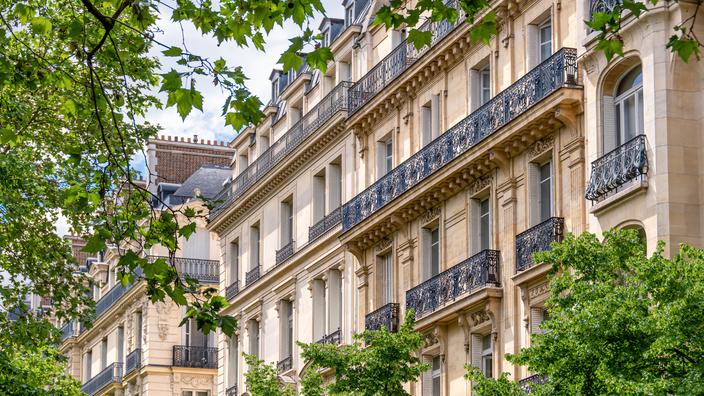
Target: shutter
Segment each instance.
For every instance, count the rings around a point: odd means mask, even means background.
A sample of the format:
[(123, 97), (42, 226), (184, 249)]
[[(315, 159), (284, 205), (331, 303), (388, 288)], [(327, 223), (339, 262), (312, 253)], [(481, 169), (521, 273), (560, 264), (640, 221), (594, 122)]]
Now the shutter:
[(529, 226), (537, 225), (540, 221), (540, 198), (539, 196), (540, 188), (539, 167), (534, 163), (530, 163), (528, 167), (528, 178), (529, 210), (529, 216), (530, 222)]
[(482, 343), (482, 335), (474, 333), (473, 332), (471, 342), (471, 364), (476, 367), (481, 369), (482, 351), (483, 346)]
[(541, 333), (539, 326), (541, 324), (543, 317), (543, 307), (530, 307), (530, 326), (531, 334)]
[(534, 24), (529, 24), (526, 28), (526, 37), (527, 41), (526, 46), (526, 51), (527, 69), (525, 70), (530, 70), (535, 67), (539, 63), (540, 53), (539, 42), (540, 44), (539, 30), (538, 26)]
[(433, 396), (432, 372), (432, 357), (427, 356), (423, 356), (423, 362), (429, 365), (430, 367), (429, 369), (423, 372), (422, 377), (422, 391), (421, 396)]
[(618, 140), (617, 133), (616, 118), (614, 102), (614, 98), (611, 96), (602, 96), (603, 104), (603, 148), (602, 155), (616, 148)]

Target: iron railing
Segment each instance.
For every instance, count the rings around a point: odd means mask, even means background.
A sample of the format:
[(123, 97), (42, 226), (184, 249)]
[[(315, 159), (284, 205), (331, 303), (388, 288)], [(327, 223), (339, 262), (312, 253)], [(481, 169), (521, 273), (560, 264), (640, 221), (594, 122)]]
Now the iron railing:
[(237, 385), (234, 385), (226, 389), (225, 396), (237, 396), (238, 392), (236, 391), (238, 390)]
[(249, 286), (250, 285), (259, 279), (261, 275), (260, 266), (256, 266), (256, 267), (245, 273), (245, 286)]
[(123, 363), (113, 363), (105, 368), (99, 373), (84, 384), (81, 388), (82, 391), (90, 396), (94, 395), (104, 388), (113, 383), (121, 382), (123, 374)]
[(417, 29), (421, 31), (430, 31), (432, 35), (430, 46), (425, 46), (419, 50), (407, 39), (403, 41), (353, 85), (349, 92), (349, 110), (351, 114), (355, 113), (418, 60), (431, 48), (443, 39), (466, 19), (466, 14), (459, 8), (457, 0), (450, 0), (445, 3), (449, 6), (458, 9), (459, 16), (455, 22), (451, 22), (446, 19), (435, 22), (427, 21)]
[(203, 368), (217, 368), (217, 360), (218, 348), (214, 347), (195, 346), (177, 345), (173, 345), (173, 366), (180, 367)]
[(439, 274), (431, 278), (406, 292), (406, 310), (413, 309), (415, 316), (419, 318), (435, 311), (465, 294), (489, 285), (500, 286), (499, 250), (484, 250), (479, 253)]
[(399, 321), (400, 305), (397, 303), (389, 303), (370, 313), (365, 316), (365, 326), (366, 330), (378, 330), (385, 326), (390, 332), (394, 332), (398, 331), (399, 325)]
[(119, 282), (111, 288), (107, 293), (96, 302), (95, 308), (96, 318), (101, 316), (104, 312), (114, 305), (128, 290), (130, 290), (133, 284), (129, 284), (127, 287), (123, 287)]
[(341, 82), (316, 105), (310, 110), (290, 129), (279, 139), (275, 142), (230, 183), (213, 199), (215, 205), (210, 214), (210, 218), (215, 218), (235, 200), (244, 194), (250, 187), (264, 176), (309, 137), (340, 111), (346, 111), (348, 106), (348, 90), (351, 85), (351, 82)]
[(277, 369), (279, 373), (283, 373), (288, 371), (291, 370), (292, 366), (292, 357), (289, 356), (281, 360), (277, 363)]
[(532, 393), (535, 384), (542, 385), (547, 383), (548, 379), (547, 375), (534, 374), (528, 377), (522, 379), (518, 381), (518, 383), (522, 390), (528, 394)]
[(309, 228), (309, 242), (312, 242), (332, 229), (336, 226), (341, 223), (341, 208), (339, 207), (332, 211), (324, 217), (319, 221)]
[[(173, 263), (179, 273), (197, 280), (204, 283), (219, 283), (219, 260), (214, 260), (193, 258), (175, 257)], [(172, 260), (168, 256), (149, 256), (149, 261), (152, 262), (159, 258), (164, 258), (169, 264)]]
[(564, 219), (560, 217), (552, 217), (547, 220), (521, 233), (516, 236), (516, 272), (520, 272), (534, 266), (533, 254), (540, 251), (549, 250), (552, 242), (561, 242), (564, 235)]
[(239, 292), (239, 281), (234, 281), (231, 285), (227, 286), (226, 291), (226, 299), (229, 301), (233, 299)]
[(621, 4), (623, 0), (590, 0), (590, 20), (592, 19), (595, 13), (604, 12), (609, 12), (613, 11), (616, 6)]
[(141, 348), (137, 348), (128, 354), (125, 361), (125, 375), (127, 375), (133, 371), (138, 369), (142, 367), (142, 362), (141, 360), (142, 352)]
[(585, 197), (592, 201), (601, 201), (613, 193), (618, 192), (620, 187), (632, 181), (639, 180), (643, 180), (647, 177), (648, 167), (648, 161), (645, 135), (639, 135), (601, 157), (593, 162), (589, 183), (586, 190)]
[(276, 251), (276, 265), (280, 264), (292, 257), (295, 252), (295, 241), (292, 240), (280, 249)]
[(488, 102), (416, 153), (345, 204), (342, 209), (343, 232), (349, 230), (395, 199), (433, 174), (470, 149), (553, 92), (566, 85), (573, 85), (577, 83), (577, 51), (571, 48), (563, 48), (533, 69), (505, 90), (499, 93)]
[(61, 331), (61, 338), (62, 342), (65, 341), (70, 338), (78, 336), (79, 334), (76, 321), (70, 321), (62, 326)]
[(341, 342), (341, 330), (339, 327), (337, 330), (329, 334), (324, 335), (321, 339), (316, 341), (316, 344), (324, 344), (339, 345)]

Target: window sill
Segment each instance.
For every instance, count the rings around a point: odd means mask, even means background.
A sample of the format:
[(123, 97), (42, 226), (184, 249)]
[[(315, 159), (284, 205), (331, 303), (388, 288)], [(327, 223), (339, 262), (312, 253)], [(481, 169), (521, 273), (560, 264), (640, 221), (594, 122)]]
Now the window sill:
[(627, 185), (620, 191), (619, 191), (605, 199), (592, 205), (589, 211), (590, 214), (599, 215), (606, 211), (606, 210), (635, 196), (645, 192), (648, 187), (648, 182), (646, 178), (645, 180), (636, 180)]

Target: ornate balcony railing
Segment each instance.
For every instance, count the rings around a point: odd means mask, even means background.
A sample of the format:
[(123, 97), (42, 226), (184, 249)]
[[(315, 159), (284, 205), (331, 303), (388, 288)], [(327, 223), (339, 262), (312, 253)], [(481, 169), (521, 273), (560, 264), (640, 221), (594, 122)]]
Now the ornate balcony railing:
[(323, 235), (336, 226), (341, 223), (341, 208), (339, 207), (327, 215), (322, 219), (309, 228), (309, 242), (311, 242)]
[(586, 190), (585, 197), (592, 201), (600, 201), (604, 199), (612, 193), (618, 192), (620, 187), (632, 181), (638, 180), (642, 180), (647, 176), (648, 168), (648, 161), (645, 135), (639, 135), (601, 157), (593, 162), (589, 183)]
[(338, 328), (337, 330), (329, 334), (323, 336), (320, 340), (316, 341), (316, 344), (324, 344), (339, 345), (341, 342), (341, 329)]
[(235, 297), (239, 292), (239, 281), (234, 281), (231, 285), (227, 286), (226, 291), (226, 299), (229, 301)]
[(142, 352), (141, 348), (137, 348), (128, 354), (125, 361), (125, 375), (127, 375), (133, 371), (138, 369), (142, 367), (142, 362), (141, 360)]
[(349, 230), (398, 197), (470, 149), (553, 92), (566, 85), (573, 85), (577, 83), (577, 54), (575, 49), (563, 48), (529, 72), (509, 87), (497, 95), (470, 115), (448, 130), (345, 204), (342, 209), (343, 232)]
[(260, 266), (258, 266), (245, 273), (245, 286), (249, 286), (250, 285), (259, 279), (261, 275), (260, 272)]
[[(466, 19), (465, 13), (459, 9), (459, 16), (454, 23), (444, 20), (436, 22), (428, 21), (419, 27), (419, 31), (430, 31), (432, 36), (430, 45), (417, 50), (413, 44), (405, 40), (398, 45), (385, 57), (371, 69), (350, 88), (349, 95), (350, 104), (349, 105), (350, 113), (355, 113), (419, 59), (424, 54), (443, 39)], [(451, 7), (458, 8), (458, 0), (450, 0), (445, 3)]]
[(84, 384), (81, 388), (82, 391), (90, 396), (94, 395), (104, 388), (113, 383), (121, 382), (123, 373), (123, 363), (113, 363), (99, 373)]
[(218, 349), (214, 347), (191, 346), (181, 345), (173, 345), (173, 366), (180, 367), (203, 368), (217, 368), (217, 359)]
[(334, 116), (337, 112), (347, 110), (348, 104), (348, 88), (352, 86), (350, 82), (341, 82), (316, 105), (311, 109), (290, 129), (255, 160), (214, 198), (215, 205), (210, 214), (210, 218), (215, 218), (236, 199), (242, 195), (257, 181), (266, 175), (275, 165), (279, 163), (309, 137)]
[(103, 313), (111, 307), (131, 288), (133, 284), (131, 284), (126, 287), (124, 287), (119, 283), (114, 286), (102, 297), (96, 302), (95, 309), (96, 317), (100, 317)]
[(288, 371), (291, 370), (292, 366), (292, 357), (289, 356), (281, 360), (277, 363), (277, 369), (279, 373), (283, 373)]
[(367, 314), (365, 317), (365, 326), (366, 330), (378, 330), (385, 326), (390, 332), (398, 332), (399, 324), (400, 305), (397, 303), (388, 303), (380, 308)]
[(276, 266), (284, 262), (290, 258), (295, 252), (295, 241), (291, 240), (291, 241), (280, 249), (276, 251)]
[[(175, 257), (173, 263), (180, 274), (188, 276), (204, 283), (219, 283), (219, 260), (213, 260), (193, 258)], [(149, 256), (150, 263), (159, 258), (164, 258), (167, 262), (171, 262), (170, 258), (166, 256)]]
[(534, 385), (542, 385), (548, 383), (548, 377), (545, 375), (535, 374), (528, 377), (522, 379), (517, 382), (523, 391), (529, 394), (532, 392)]
[(616, 6), (621, 4), (623, 0), (590, 0), (590, 20), (595, 13), (604, 12), (611, 12)]
[(61, 331), (61, 341), (65, 341), (70, 338), (78, 336), (79, 334), (77, 327), (77, 323), (74, 321), (70, 321), (62, 326)]
[(564, 235), (564, 219), (560, 217), (553, 217), (521, 233), (516, 236), (516, 273), (525, 270), (534, 265), (533, 254), (536, 252), (549, 250), (552, 242), (561, 242)]
[(435, 276), (406, 292), (406, 309), (414, 309), (415, 317), (419, 318), (435, 311), (447, 304), (468, 293), (488, 285), (499, 286), (500, 282), (499, 251), (493, 250), (483, 250), (483, 251)]
[(226, 389), (225, 396), (237, 396), (238, 392), (237, 391), (237, 385), (234, 385)]

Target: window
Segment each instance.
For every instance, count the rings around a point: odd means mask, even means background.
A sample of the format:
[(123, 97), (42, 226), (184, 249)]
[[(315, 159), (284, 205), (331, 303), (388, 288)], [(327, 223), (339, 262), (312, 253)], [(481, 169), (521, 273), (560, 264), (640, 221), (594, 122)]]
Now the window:
[(142, 344), (142, 313), (141, 311), (137, 311), (135, 315), (135, 341), (136, 348), (141, 348)]
[(489, 199), (487, 198), (479, 201), (479, 251), (485, 250), (490, 248), (490, 232)]
[(117, 347), (116, 345), (117, 353), (117, 362), (124, 362), (124, 327), (122, 326), (118, 326), (117, 331)]
[(289, 197), (281, 203), (281, 247), (288, 245), (293, 242), (293, 197)]
[(325, 169), (323, 169), (315, 175), (313, 179), (313, 222), (314, 224), (322, 220), (325, 215), (326, 211), (326, 174)]
[(442, 359), (440, 356), (423, 356), (424, 363), (431, 365), (430, 368), (422, 374), (422, 389), (421, 396), (439, 396), (442, 394), (441, 387)]
[(291, 301), (281, 299), (279, 308), (280, 322), (280, 359), (282, 360), (292, 356), (293, 340), (293, 306)]
[(480, 87), (479, 106), (480, 106), (488, 102), (491, 98), (491, 88), (490, 81), (491, 83), (490, 74), (490, 69), (489, 64), (479, 71)]
[(279, 95), (279, 79), (277, 78), (272, 81), (272, 102), (276, 102), (277, 99)]
[(238, 337), (235, 335), (228, 339), (228, 378), (227, 383), (229, 387), (233, 386), (237, 384), (238, 370), (239, 349), (238, 344)]
[(239, 154), (239, 174), (241, 174), (247, 169), (248, 165), (248, 154), (245, 152)]
[(260, 266), (260, 228), (258, 222), (253, 225), (250, 228), (250, 270), (254, 269)]
[(434, 226), (431, 228), (424, 228), (423, 233), (423, 265), (424, 269), (423, 274), (423, 280), (426, 280), (440, 273), (440, 245), (439, 226)]
[(249, 339), (249, 354), (259, 357), (260, 334), (260, 329), (259, 322), (253, 319), (249, 321), (248, 331)]
[(394, 299), (393, 296), (393, 260), (392, 253), (388, 253), (379, 257), (381, 269), (381, 305), (392, 303)]
[(395, 48), (403, 42), (406, 38), (406, 30), (404, 29), (402, 30), (392, 30), (391, 33), (391, 49)]
[(229, 281), (231, 285), (238, 281), (239, 261), (239, 240), (230, 243), (229, 277)]
[(531, 307), (530, 312), (530, 321), (531, 333), (543, 333), (544, 331), (540, 326), (543, 322), (550, 319), (548, 311), (543, 307)]
[(328, 312), (327, 317), (328, 317), (326, 334), (330, 334), (335, 331), (341, 328), (342, 320), (342, 300), (343, 296), (342, 291), (342, 275), (340, 271), (332, 268), (328, 273), (327, 287), (328, 291), (328, 306), (327, 304)]
[(312, 324), (313, 340), (320, 340), (325, 335), (326, 329), (326, 298), (325, 281), (321, 279), (314, 279), (311, 286), (312, 290), (313, 307)]
[(432, 359), (432, 373), (431, 371), (432, 379), (432, 396), (441, 396), (441, 359), (438, 355)]
[(637, 66), (623, 77), (617, 88), (616, 95), (614, 100), (615, 110), (617, 147), (625, 143), (636, 136), (643, 133), (643, 101), (642, 78), (642, 70), (641, 66)]
[(485, 376), (489, 378), (493, 378), (492, 368), (493, 362), (492, 355), (493, 357), (492, 348), (492, 334), (482, 336), (482, 344), (481, 365), (481, 369)]
[(540, 62), (544, 61), (549, 58), (552, 54), (552, 29), (551, 20), (549, 17), (547, 20), (538, 26), (539, 40), (539, 52), (540, 56), (539, 60)]
[(439, 136), (440, 122), (440, 108), (439, 110), (440, 99), (439, 95), (432, 95), (431, 100), (421, 107), (420, 121), (421, 123), (421, 144), (423, 147)]
[(551, 217), (552, 213), (552, 192), (551, 163), (547, 162), (539, 167), (539, 204), (540, 222), (544, 221)]
[(182, 396), (208, 396), (210, 395), (209, 391), (199, 391), (189, 390), (186, 390), (182, 391)]
[(470, 70), (470, 76), (469, 80), (470, 84), (470, 111), (474, 111), (476, 110), (491, 99), (491, 77), (490, 60), (488, 57), (478, 63), (474, 68)]
[(354, 14), (353, 9), (354, 3), (352, 2), (345, 10), (345, 26), (350, 26), (354, 21)]
[(328, 47), (330, 44), (330, 40), (329, 29), (326, 29), (326, 30), (322, 32), (322, 47)]
[(84, 383), (92, 378), (92, 350), (88, 350), (84, 355)]
[(381, 140), (377, 144), (377, 179), (379, 179), (385, 175), (393, 169), (393, 145), (391, 136), (387, 136), (387, 137)]
[(328, 198), (329, 200), (328, 209), (330, 212), (340, 207), (342, 202), (342, 161), (341, 157), (339, 157), (329, 164), (328, 171), (329, 175), (328, 180), (329, 185), (328, 188), (329, 194)]
[(101, 342), (101, 370), (106, 368), (107, 367), (107, 363), (108, 343), (107, 338), (103, 338)]

